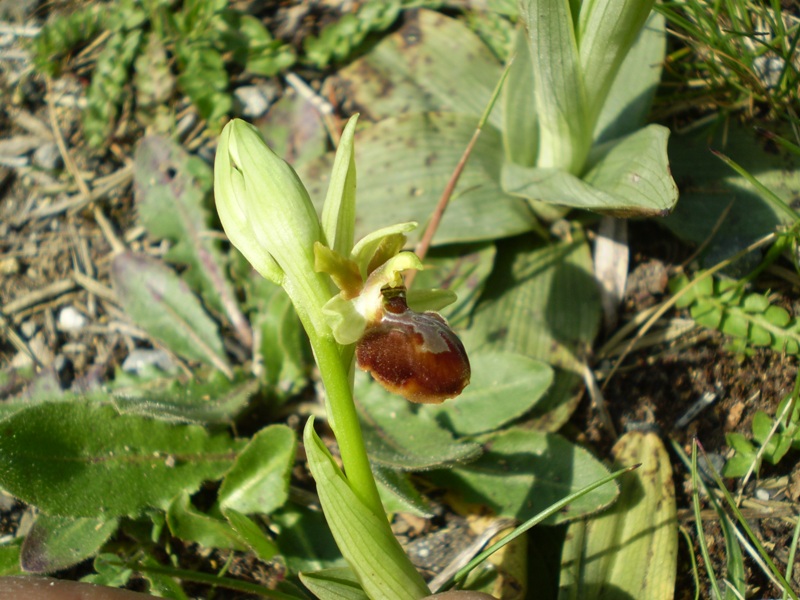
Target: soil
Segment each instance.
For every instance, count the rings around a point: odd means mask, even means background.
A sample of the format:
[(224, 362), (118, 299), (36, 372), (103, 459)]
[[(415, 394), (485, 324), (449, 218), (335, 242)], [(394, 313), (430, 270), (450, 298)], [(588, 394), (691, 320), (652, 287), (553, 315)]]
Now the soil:
[[(74, 166), (48, 171), (31, 165), (32, 147), (19, 167), (0, 166), (0, 313), (4, 334), (0, 339), (0, 365), (18, 367), (35, 363), (39, 371), (35, 385), (67, 389), (88, 389), (108, 379), (132, 349), (149, 346), (148, 340), (128, 325), (109, 290), (108, 264), (114, 245), (123, 240), (130, 248), (159, 257), (165, 250), (160, 242), (148, 239), (135, 223), (127, 164), (132, 155), (132, 144), (117, 144), (100, 158), (84, 147), (80, 134), (79, 111), (68, 106), (48, 105), (44, 82), (37, 77), (22, 81), (18, 65), (0, 66), (0, 95), (5, 100), (0, 116), (0, 139), (37, 135), (40, 145), (63, 137)], [(709, 332), (630, 354), (603, 392), (616, 431), (647, 425), (655, 428), (689, 453), (695, 437), (712, 457), (728, 457), (725, 434), (734, 431), (748, 434), (756, 410), (774, 414), (776, 405), (792, 390), (797, 369), (796, 358), (760, 349), (742, 357), (726, 350), (724, 336)], [(794, 450), (776, 466), (765, 465), (759, 477), (744, 490), (745, 505), (750, 522), (784, 570), (800, 495), (800, 470)], [(630, 224), (631, 278), (621, 317), (623, 323), (640, 311), (664, 299), (666, 279), (692, 252), (651, 221)], [(173, 547), (183, 568), (215, 572), (227, 563), (230, 575), (269, 586), (281, 577), (281, 572), (242, 553), (207, 552), (191, 545)], [(436, 573), (444, 564), (425, 564), (424, 557), (442, 552), (419, 552), (420, 541), (432, 533), (458, 531), (458, 517), (445, 509), (432, 524), (401, 518), (394, 526), (416, 552), (420, 565)], [(572, 428), (603, 457), (615, 442), (586, 399), (572, 420)], [(672, 452), (681, 525), (695, 541), (691, 553), (698, 556), (688, 471)], [(0, 539), (15, 535), (31, 521), (28, 508), (0, 494)], [(724, 543), (712, 510), (702, 515), (717, 573), (724, 572)], [(676, 599), (695, 597), (688, 549), (681, 539)], [(753, 596), (778, 597), (780, 592), (748, 562)], [(69, 74), (54, 82), (52, 98), (69, 98), (80, 93), (81, 80)], [(714, 401), (686, 425), (675, 426), (691, 405), (706, 395)], [(111, 182), (111, 188), (93, 203), (82, 200), (75, 175), (93, 191)], [(0, 397), (23, 393), (25, 384), (13, 378), (0, 384)], [(772, 287), (790, 308), (798, 290)], [(460, 533), (438, 543), (455, 546), (468, 543), (469, 537)], [(74, 578), (87, 573), (87, 564), (58, 576)], [(23, 104), (14, 100), (19, 85), (26, 85)], [(188, 590), (204, 597), (212, 597), (206, 587)], [(217, 598), (247, 597), (220, 591)], [(53, 131), (50, 110), (61, 133)], [(800, 569), (795, 569), (795, 583), (800, 587)], [(701, 598), (711, 597), (704, 584)]]

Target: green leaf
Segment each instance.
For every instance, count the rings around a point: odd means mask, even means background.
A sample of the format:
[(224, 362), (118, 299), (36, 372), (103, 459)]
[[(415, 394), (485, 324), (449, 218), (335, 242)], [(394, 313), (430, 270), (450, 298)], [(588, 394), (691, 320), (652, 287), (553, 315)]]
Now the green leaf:
[(90, 398), (66, 403), (41, 404), (18, 412), (0, 422), (0, 455), (4, 456), (4, 467), (0, 474), (0, 485), (11, 494), (51, 515), (70, 517), (111, 517), (140, 514), (147, 507), (164, 508), (178, 492), (194, 492), (204, 480), (219, 479), (231, 465), (239, 444), (223, 434), (211, 435), (198, 426), (174, 425), (130, 415), (122, 415), (114, 407), (101, 404)]
[(280, 553), (291, 572), (310, 571), (345, 566), (347, 565), (333, 538), (325, 518), (319, 509), (312, 509), (289, 503), (271, 515), (271, 521), (280, 528), (277, 540)]
[(20, 565), (20, 559), (22, 538), (16, 538), (11, 541), (0, 545), (0, 576), (18, 575), (22, 573)]
[(204, 311), (198, 299), (176, 273), (157, 260), (145, 255), (126, 252), (117, 255), (112, 262), (111, 276), (115, 292), (122, 307), (132, 320), (147, 331), (152, 337), (180, 356), (212, 365), (228, 376), (232, 377), (220, 336), (216, 325)]
[(239, 537), (255, 554), (261, 560), (266, 562), (272, 559), (279, 551), (277, 546), (262, 530), (255, 522), (245, 515), (231, 508), (223, 508), (222, 512), (228, 522)]
[(336, 568), (304, 573), (300, 573), (300, 580), (320, 600), (370, 600), (362, 589), (357, 577), (350, 568)]
[[(486, 505), (499, 515), (526, 520), (566, 496), (608, 475), (608, 471), (584, 449), (555, 434), (517, 428), (511, 428), (502, 432), (488, 436), (483, 440), (487, 451), (472, 463), (446, 471), (436, 471), (430, 475), (436, 483), (458, 490), (466, 501)], [(615, 485), (605, 485), (577, 500), (548, 522), (558, 523), (596, 512), (610, 504), (618, 494)]]
[(533, 92), (539, 127), (539, 143), (536, 165), (543, 169), (553, 169), (578, 175), (582, 170), (591, 145), (593, 125), (587, 103), (591, 97), (587, 95), (569, 0), (523, 0), (520, 5), (520, 19), (524, 26), (530, 53), (533, 77)]
[(502, 181), (503, 189), (510, 193), (533, 201), (544, 202), (595, 211), (620, 217), (643, 216), (663, 216), (673, 209), (677, 200), (677, 188), (669, 172), (666, 149), (669, 130), (657, 125), (650, 125), (626, 137), (606, 144), (594, 150), (589, 159), (589, 169), (583, 180), (562, 170), (524, 167), (510, 163), (503, 164)]
[(657, 88), (660, 83), (666, 47), (666, 34), (664, 17), (660, 13), (653, 11), (649, 17), (619, 69), (609, 91), (597, 121), (593, 137), (596, 144), (628, 135), (644, 125), (648, 116)]
[(535, 167), (538, 150), (538, 118), (535, 106), (534, 93), (533, 68), (527, 38), (522, 28), (517, 29), (513, 61), (503, 91), (503, 142), (507, 161), (525, 167)]
[(414, 281), (414, 287), (409, 292), (409, 304), (414, 308), (413, 299), (416, 290), (444, 288), (458, 295), (457, 301), (439, 310), (454, 329), (465, 325), (484, 288), (493, 268), (496, 249), (492, 243), (471, 245), (450, 245), (434, 249), (428, 253), (424, 261), (425, 269), (418, 272)]
[(168, 526), (173, 536), (188, 542), (194, 542), (207, 548), (232, 549), (242, 551), (247, 550), (247, 547), (229, 522), (214, 518), (197, 510), (191, 503), (188, 492), (181, 492), (173, 500), (167, 508), (166, 516)]
[[(595, 114), (590, 117), (590, 122), (594, 124), (619, 69), (632, 47), (654, 5), (654, 0), (609, 0), (581, 2), (577, 30), (580, 58), (580, 62), (589, 110)], [(663, 57), (657, 57), (657, 65)]]
[(349, 257), (354, 243), (356, 212), (356, 170), (353, 139), (358, 115), (351, 117), (342, 133), (335, 157), (326, 198), (321, 213), (321, 225), (324, 238), (328, 247), (335, 252), (344, 257)]
[(675, 493), (669, 456), (656, 433), (633, 431), (621, 437), (612, 451), (616, 460), (615, 469), (641, 464), (640, 468), (619, 479), (621, 488), (617, 502), (609, 509), (587, 520), (574, 523), (568, 529), (562, 554), (559, 600), (593, 600), (605, 597), (610, 589), (620, 597), (659, 600), (670, 600), (674, 598), (677, 569), (677, 527)]
[(234, 290), (225, 273), (223, 258), (218, 248), (219, 242), (209, 235), (209, 214), (206, 209), (209, 187), (203, 184), (211, 180), (211, 170), (206, 164), (191, 156), (179, 145), (164, 137), (148, 135), (138, 144), (134, 160), (134, 184), (136, 204), (141, 221), (153, 237), (168, 239), (172, 244), (164, 259), (187, 268), (182, 275), (194, 290), (198, 291), (211, 309), (227, 317), (242, 344), (249, 347), (253, 342), (249, 325), (239, 309)]
[[(366, 55), (340, 70), (337, 75), (349, 91), (349, 98), (358, 106), (367, 108), (371, 117), (378, 121), (404, 113), (447, 112), (471, 116), (472, 129), (488, 104), (502, 71), (501, 65), (480, 38), (461, 22), (440, 13), (422, 9), (414, 13), (406, 13), (403, 26), (380, 42)], [(495, 127), (502, 127), (501, 111), (495, 110), (488, 121)], [(360, 159), (358, 163), (360, 173), (367, 173)], [(466, 145), (460, 145), (457, 150), (460, 155)]]
[[(356, 161), (359, 170), (357, 239), (377, 229), (398, 223), (411, 222), (426, 223), (474, 131), (477, 124), (477, 117), (452, 114), (415, 114), (389, 118), (359, 132), (356, 142)], [(499, 187), (500, 172), (503, 159), (502, 143), (498, 131), (486, 125), (473, 151), (434, 239), (435, 245), (490, 240), (530, 231), (537, 226), (536, 219), (525, 203), (503, 192)], [(324, 197), (319, 174), (327, 170), (326, 162), (322, 161), (303, 168), (303, 178), (310, 183), (309, 192), (316, 202)]]
[(339, 547), (368, 597), (417, 600), (430, 593), (423, 580), (405, 556), (403, 550), (393, 535), (384, 514), (375, 515), (351, 489), (345, 477), (324, 445), (314, 431), (312, 418), (307, 422), (304, 434), (304, 443), (311, 471), (316, 483), (318, 495), (329, 526)]
[(105, 520), (98, 518), (76, 518), (51, 516), (39, 513), (21, 548), (20, 563), (24, 571), (31, 573), (50, 573), (68, 568), (96, 554), (106, 541), (117, 531), (118, 519)]
[(362, 419), (363, 433), (369, 456), (373, 462), (391, 469), (414, 471), (438, 468), (471, 460), (480, 454), (480, 446), (473, 443), (455, 440), (450, 433), (425, 416), (416, 412), (415, 408), (406, 400), (390, 393), (374, 382), (364, 372), (358, 372), (356, 378), (355, 395)]
[(263, 429), (256, 434), (238, 456), (232, 467), (225, 477), (219, 491), (219, 500), (222, 508), (232, 508), (243, 513), (268, 514), (284, 504), (288, 498), (291, 470), (294, 463), (297, 442), (293, 431), (284, 425), (272, 425)]
[(387, 513), (403, 512), (413, 514), (422, 518), (433, 518), (434, 514), (431, 509), (430, 505), (415, 488), (411, 481), (408, 473), (403, 472), (383, 467), (373, 463), (372, 467), (382, 502)]
[(438, 405), (420, 406), (421, 414), (427, 414), (458, 435), (467, 436), (493, 431), (528, 412), (545, 393), (553, 381), (553, 372), (549, 365), (520, 354), (509, 352), (494, 352), (470, 356), (472, 375), (470, 384), (457, 399)]

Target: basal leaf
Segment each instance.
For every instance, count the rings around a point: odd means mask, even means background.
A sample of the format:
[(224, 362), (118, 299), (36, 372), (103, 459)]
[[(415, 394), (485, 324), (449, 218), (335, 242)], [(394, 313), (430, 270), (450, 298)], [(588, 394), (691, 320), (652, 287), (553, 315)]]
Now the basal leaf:
[(538, 150), (538, 121), (533, 89), (534, 85), (530, 51), (524, 29), (520, 27), (517, 31), (513, 58), (514, 62), (511, 67), (503, 89), (503, 142), (507, 161), (525, 167), (535, 167)]
[[(358, 167), (358, 220), (356, 224), (356, 240), (377, 229), (398, 223), (413, 221), (422, 224), (415, 234), (420, 236), (466, 146), (474, 133), (478, 117), (444, 113), (406, 115), (387, 119), (359, 132), (356, 141), (356, 163)], [(504, 154), (500, 136), (494, 128), (486, 126), (473, 151), (434, 239), (435, 244), (443, 244), (492, 240), (530, 231), (538, 224), (528, 205), (500, 190), (500, 175)], [(322, 161), (303, 168), (302, 179), (309, 183), (309, 192), (316, 203), (324, 197), (325, 175), (329, 170), (329, 163)]]
[(243, 513), (253, 513), (268, 514), (284, 504), (288, 498), (290, 477), (295, 457), (297, 443), (293, 431), (284, 425), (271, 425), (259, 431), (237, 457), (232, 467), (225, 477), (219, 491), (219, 500), (223, 509), (230, 508)]
[(401, 512), (413, 514), (423, 518), (432, 518), (434, 515), (429, 504), (416, 489), (410, 479), (408, 473), (386, 468), (377, 464), (372, 464), (373, 472), (384, 507), (387, 513)]
[(133, 321), (144, 329), (155, 339), (180, 356), (212, 365), (227, 375), (232, 377), (220, 336), (216, 325), (204, 311), (198, 299), (176, 273), (157, 260), (142, 254), (122, 253), (116, 256), (112, 264), (111, 277), (119, 302)]
[(549, 365), (520, 354), (509, 352), (471, 354), (472, 377), (470, 384), (458, 398), (439, 405), (428, 405), (420, 407), (420, 413), (428, 415), (458, 435), (466, 436), (493, 431), (528, 412), (546, 392), (553, 380), (553, 371)]
[(18, 575), (22, 573), (20, 566), (20, 559), (22, 538), (16, 538), (13, 540), (0, 545), (0, 576)]
[(280, 553), (291, 572), (312, 571), (323, 569), (347, 566), (333, 538), (322, 512), (317, 510), (289, 503), (271, 515), (271, 522), (279, 528), (277, 540)]
[(20, 563), (24, 571), (31, 573), (50, 573), (70, 567), (94, 555), (111, 536), (117, 531), (118, 519), (77, 518), (50, 516), (39, 513), (21, 548)]
[(620, 438), (613, 451), (619, 469), (641, 463), (639, 469), (622, 477), (620, 496), (611, 508), (587, 520), (573, 523), (568, 530), (562, 556), (559, 600), (593, 600), (606, 597), (609, 589), (623, 597), (670, 600), (674, 597), (677, 566), (677, 529), (675, 495), (669, 456), (656, 433), (633, 431)]
[[(465, 501), (486, 505), (499, 515), (526, 520), (566, 496), (608, 475), (608, 471), (584, 449), (555, 434), (517, 428), (512, 428), (483, 439), (487, 451), (474, 462), (445, 471), (437, 471), (431, 474), (434, 481), (451, 489), (457, 489)], [(551, 523), (558, 523), (596, 512), (610, 504), (617, 495), (616, 485), (608, 484), (580, 498), (553, 519)]]
[(256, 555), (261, 560), (266, 562), (272, 559), (279, 551), (277, 546), (262, 530), (255, 522), (245, 515), (231, 508), (223, 508), (222, 511), (228, 522), (239, 537)]
[(300, 579), (307, 588), (320, 600), (369, 600), (352, 570), (348, 568), (336, 568), (310, 572), (300, 573)]
[[(147, 136), (141, 141), (136, 150), (134, 166), (134, 189), (139, 218), (152, 236), (169, 240), (173, 244), (164, 259), (188, 268), (182, 274), (191, 287), (200, 293), (211, 308), (224, 315), (233, 326), (243, 345), (249, 347), (253, 341), (249, 325), (239, 309), (237, 299), (223, 267), (224, 262), (218, 248), (219, 242), (208, 235), (210, 220), (206, 205), (209, 189), (206, 185), (210, 180), (210, 167), (195, 157), (191, 157), (181, 146), (166, 138), (158, 136)], [(198, 178), (195, 173), (199, 169), (205, 169), (204, 177)]]
[(364, 372), (358, 372), (356, 378), (355, 398), (362, 418), (365, 442), (371, 460), (387, 468), (410, 471), (425, 470), (468, 461), (473, 459), (480, 454), (480, 446), (473, 443), (455, 440), (451, 434), (429, 418), (417, 413), (410, 403), (396, 395), (391, 394), (375, 383)]
[(0, 422), (0, 453), (5, 459), (0, 473), (0, 485), (11, 494), (51, 515), (70, 517), (111, 517), (140, 514), (147, 507), (164, 508), (178, 492), (194, 492), (204, 480), (219, 479), (230, 466), (240, 445), (225, 434), (211, 435), (202, 428), (191, 425), (175, 425), (136, 416), (120, 414), (117, 409), (90, 399), (41, 404), (18, 412)]
[(196, 543), (207, 548), (232, 549), (242, 551), (248, 549), (241, 538), (228, 521), (218, 519), (197, 510), (191, 503), (189, 496), (186, 492), (180, 492), (169, 505), (166, 512), (167, 523), (172, 535), (185, 541)]

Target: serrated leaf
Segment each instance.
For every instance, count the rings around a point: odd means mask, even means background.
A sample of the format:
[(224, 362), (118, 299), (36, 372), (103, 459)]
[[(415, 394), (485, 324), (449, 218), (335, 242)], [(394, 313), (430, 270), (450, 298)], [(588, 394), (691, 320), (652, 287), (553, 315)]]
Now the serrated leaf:
[(416, 489), (412, 483), (407, 473), (383, 467), (377, 464), (372, 464), (373, 471), (383, 505), (387, 513), (401, 512), (413, 514), (422, 518), (432, 518), (434, 515), (429, 504)]
[(420, 407), (421, 414), (426, 414), (457, 434), (463, 436), (470, 436), (495, 430), (528, 412), (542, 397), (553, 382), (553, 371), (549, 365), (520, 354), (509, 352), (494, 352), (470, 355), (472, 376), (470, 384), (457, 399), (438, 405), (429, 405)]
[(405, 556), (402, 549), (394, 536), (383, 514), (377, 515), (370, 510), (351, 489), (345, 477), (322, 442), (314, 431), (312, 417), (305, 426), (304, 442), (310, 469), (315, 480), (320, 501), (329, 526), (340, 549), (357, 576), (360, 584), (369, 597), (417, 600), (430, 593), (422, 578)]
[[(164, 259), (186, 267), (183, 276), (192, 288), (200, 293), (210, 307), (226, 317), (233, 326), (242, 344), (248, 348), (252, 343), (252, 334), (249, 325), (239, 309), (237, 299), (223, 267), (224, 262), (218, 248), (219, 242), (208, 234), (210, 219), (206, 205), (209, 189), (204, 183), (210, 181), (210, 167), (191, 156), (180, 146), (167, 138), (159, 136), (149, 136), (142, 139), (137, 148), (134, 161), (134, 181), (135, 199), (139, 217), (152, 236), (169, 240), (173, 244)], [(206, 172), (198, 175), (197, 168)]]
[(174, 425), (130, 415), (122, 415), (114, 408), (91, 399), (64, 403), (46, 403), (23, 410), (0, 422), (0, 453), (4, 458), (4, 467), (0, 473), (0, 485), (10, 493), (48, 514), (69, 517), (111, 517), (140, 514), (147, 507), (163, 508), (180, 491), (194, 492), (204, 480), (218, 479), (230, 466), (240, 444), (223, 434), (211, 435), (198, 426)]
[(21, 549), (20, 562), (23, 570), (30, 573), (50, 573), (70, 567), (96, 554), (106, 541), (117, 531), (118, 519), (80, 518), (61, 517), (39, 514), (26, 537)]
[(359, 371), (356, 376), (355, 397), (360, 412), (365, 442), (371, 460), (387, 468), (411, 471), (424, 470), (469, 461), (480, 455), (480, 446), (473, 443), (455, 440), (451, 434), (427, 417), (417, 414), (409, 402), (388, 392), (370, 379), (368, 375)]
[[(511, 428), (484, 438), (485, 453), (473, 462), (447, 471), (436, 471), (430, 475), (436, 483), (458, 491), (466, 501), (486, 505), (499, 515), (511, 517), (524, 521), (566, 496), (608, 475), (608, 471), (584, 449), (555, 434), (517, 428)], [(550, 523), (559, 523), (596, 512), (610, 504), (617, 495), (616, 485), (608, 484), (582, 497), (552, 519)]]
[[(428, 221), (453, 171), (476, 128), (478, 117), (453, 114), (404, 115), (386, 119), (358, 133), (356, 141), (356, 163), (358, 167), (358, 218), (355, 238), (359, 239), (372, 231), (395, 224), (414, 221), (423, 224)], [(463, 172), (434, 240), (435, 245), (490, 240), (530, 231), (538, 225), (535, 217), (525, 203), (501, 190), (499, 182), (503, 157), (502, 142), (496, 129), (486, 125), (469, 159), (469, 167)], [(328, 159), (306, 166), (301, 174), (304, 181), (309, 182), (309, 192), (318, 207), (324, 195), (324, 174), (330, 169)], [(421, 226), (415, 235), (423, 235)]]
[(247, 550), (247, 547), (229, 522), (214, 518), (197, 510), (191, 503), (189, 496), (186, 492), (180, 492), (169, 505), (166, 512), (167, 523), (173, 536), (188, 542), (194, 542), (206, 548), (230, 549), (242, 551)]
[(274, 542), (268, 537), (256, 523), (244, 514), (237, 511), (231, 508), (223, 508), (222, 512), (228, 522), (239, 537), (256, 555), (261, 560), (266, 562), (272, 559), (278, 552), (278, 548)]
[(113, 259), (111, 277), (118, 300), (132, 320), (147, 331), (152, 337), (180, 356), (212, 365), (228, 376), (232, 377), (220, 336), (216, 325), (204, 311), (199, 301), (177, 274), (159, 261), (144, 255), (126, 252), (119, 254)]
[(606, 597), (609, 592), (623, 597), (673, 600), (677, 569), (677, 525), (674, 487), (669, 457), (660, 439), (655, 433), (632, 431), (621, 438), (612, 450), (619, 468), (641, 463), (642, 467), (620, 478), (621, 491), (618, 500), (611, 508), (588, 520), (572, 524), (567, 533), (562, 558), (559, 600), (592, 600)]
[(230, 470), (226, 475), (219, 490), (219, 499), (222, 509), (231, 508), (243, 513), (268, 514), (284, 504), (288, 498), (290, 477), (295, 457), (297, 443), (293, 431), (284, 425), (273, 425), (260, 430), (249, 442), (239, 455)]
[(586, 174), (581, 179), (559, 169), (521, 166), (510, 163), (503, 164), (502, 187), (506, 192), (531, 200), (591, 210), (618, 217), (647, 216), (663, 216), (669, 213), (677, 202), (678, 191), (669, 171), (666, 148), (669, 130), (657, 125), (650, 125), (622, 138), (595, 149), (590, 157)]
[(304, 573), (300, 573), (299, 577), (303, 584), (320, 600), (370, 600), (362, 589), (357, 577), (350, 568), (336, 568)]

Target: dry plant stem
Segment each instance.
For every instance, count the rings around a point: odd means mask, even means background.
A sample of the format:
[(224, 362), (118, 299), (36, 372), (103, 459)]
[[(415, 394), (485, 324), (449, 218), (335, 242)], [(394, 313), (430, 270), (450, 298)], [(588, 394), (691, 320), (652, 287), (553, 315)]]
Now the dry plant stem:
[(47, 77), (45, 81), (46, 85), (46, 93), (48, 109), (48, 114), (53, 134), (65, 166), (74, 179), (82, 195), (87, 198), (92, 194), (86, 182), (81, 175), (71, 155), (68, 151), (64, 138), (59, 126), (55, 109), (55, 101), (51, 78)]
[(640, 338), (682, 297), (701, 281), (710, 277), (717, 272), (734, 263), (747, 254), (773, 241), (778, 237), (776, 233), (771, 233), (758, 240), (733, 256), (720, 262), (700, 275), (659, 307), (644, 324), (628, 344), (625, 350), (615, 362), (600, 390), (604, 391), (624, 360), (628, 355), (636, 342)]

